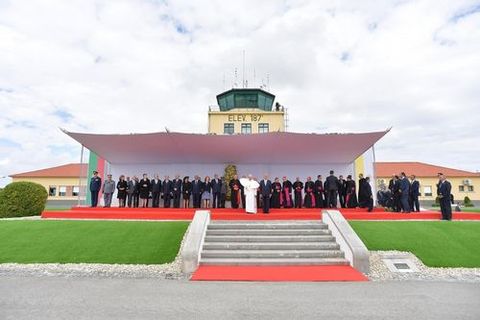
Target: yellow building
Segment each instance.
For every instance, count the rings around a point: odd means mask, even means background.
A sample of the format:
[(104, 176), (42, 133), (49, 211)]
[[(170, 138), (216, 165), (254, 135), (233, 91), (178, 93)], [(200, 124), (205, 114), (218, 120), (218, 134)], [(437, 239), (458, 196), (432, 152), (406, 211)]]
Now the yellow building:
[(232, 89), (218, 95), (217, 98), (218, 107), (210, 107), (208, 114), (208, 132), (212, 134), (247, 134), (254, 133), (285, 132), (285, 109), (278, 103), (273, 106), (275, 96), (261, 89), (245, 88), (242, 89)]
[(415, 175), (420, 184), (420, 195), (419, 200), (425, 203), (434, 203), (436, 196), (436, 185), (438, 182), (438, 173), (442, 173), (446, 175), (447, 179), (452, 185), (452, 191), (455, 201), (462, 202), (467, 195), (475, 204), (480, 204), (480, 173), (472, 172), (417, 162), (375, 162), (375, 173), (377, 181), (377, 186), (384, 185), (388, 186), (389, 181), (395, 173), (397, 175), (404, 171), (408, 177)]
[(48, 197), (49, 205), (53, 204), (64, 205), (70, 205), (79, 199), (84, 199), (85, 195), (85, 180), (83, 177), (81, 185), (79, 185), (80, 178), (78, 177), (87, 175), (87, 164), (68, 164), (59, 166), (11, 175), (12, 182), (23, 181), (35, 182), (44, 186), (48, 193)]

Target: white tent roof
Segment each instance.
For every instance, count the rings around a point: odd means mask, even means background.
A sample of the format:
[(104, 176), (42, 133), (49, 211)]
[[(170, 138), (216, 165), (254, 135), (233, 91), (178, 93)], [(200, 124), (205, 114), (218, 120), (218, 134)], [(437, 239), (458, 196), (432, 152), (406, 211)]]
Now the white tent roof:
[(369, 149), (389, 131), (378, 132), (338, 134), (311, 134), (276, 132), (259, 134), (223, 135), (176, 133), (165, 132), (141, 134), (94, 134), (69, 132), (64, 130), (64, 132), (84, 146), (112, 164), (177, 164), (181, 163), (200, 164), (222, 163), (247, 164), (258, 164), (262, 163), (277, 164), (318, 164), (351, 163), (359, 156)]

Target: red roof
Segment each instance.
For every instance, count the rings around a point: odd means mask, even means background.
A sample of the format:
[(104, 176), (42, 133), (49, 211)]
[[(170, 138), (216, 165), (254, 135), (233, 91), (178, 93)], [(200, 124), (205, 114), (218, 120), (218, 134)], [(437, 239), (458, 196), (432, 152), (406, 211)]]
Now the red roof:
[(378, 177), (389, 177), (394, 174), (398, 174), (401, 172), (405, 172), (407, 176), (412, 174), (418, 177), (437, 177), (437, 173), (442, 173), (449, 177), (470, 177), (475, 176), (480, 177), (480, 173), (478, 173), (467, 171), (444, 167), (420, 162), (375, 162), (375, 175)]
[(32, 171), (11, 175), (9, 176), (13, 178), (28, 177), (78, 177), (81, 173), (85, 174), (88, 169), (88, 164), (70, 163), (72, 164), (67, 164), (59, 166), (48, 168)]

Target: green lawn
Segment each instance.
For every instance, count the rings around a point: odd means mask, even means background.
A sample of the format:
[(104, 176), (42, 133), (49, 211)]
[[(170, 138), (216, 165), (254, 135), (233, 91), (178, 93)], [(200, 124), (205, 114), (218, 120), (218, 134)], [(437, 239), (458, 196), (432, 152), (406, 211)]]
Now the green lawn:
[(463, 211), (461, 212), (467, 212), (480, 213), (480, 208), (472, 207), (464, 207), (460, 209)]
[(96, 263), (119, 264), (161, 264), (173, 261), (178, 253), (181, 241), (189, 223), (185, 222), (142, 222), (120, 221), (0, 221), (0, 263), (12, 262), (23, 263)]
[(397, 221), (385, 222), (381, 221), (377, 222), (371, 221), (350, 221), (351, 225), (368, 248), (370, 250), (391, 250), (410, 251), (422, 260), (425, 265), (433, 267), (480, 267), (480, 222), (470, 222), (460, 221), (456, 222), (438, 221)]

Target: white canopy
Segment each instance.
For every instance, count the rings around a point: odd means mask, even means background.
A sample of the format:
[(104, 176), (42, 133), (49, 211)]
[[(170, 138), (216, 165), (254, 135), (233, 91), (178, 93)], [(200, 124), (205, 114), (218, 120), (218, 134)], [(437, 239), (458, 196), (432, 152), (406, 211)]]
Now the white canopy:
[(389, 131), (363, 133), (331, 134), (311, 134), (276, 132), (258, 134), (224, 135), (177, 133), (164, 132), (141, 134), (95, 134), (70, 132), (63, 130), (66, 134), (113, 165), (158, 164), (212, 164), (225, 163), (248, 164), (316, 164), (350, 164), (358, 157), (369, 149)]

